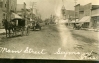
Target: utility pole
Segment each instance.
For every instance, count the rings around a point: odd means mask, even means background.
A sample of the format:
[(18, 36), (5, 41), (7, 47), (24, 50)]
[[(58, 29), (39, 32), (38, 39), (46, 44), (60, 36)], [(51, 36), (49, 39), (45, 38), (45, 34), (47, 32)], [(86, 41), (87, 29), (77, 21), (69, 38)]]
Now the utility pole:
[(74, 1), (75, 5), (75, 23), (76, 21), (76, 8), (77, 0), (74, 0), (75, 2)]
[(36, 9), (36, 14), (37, 22), (39, 18), (38, 9)]
[(38, 15), (38, 10), (36, 8), (36, 15)]
[(10, 0), (7, 0), (7, 11), (6, 9), (7, 17), (7, 21), (10, 22), (10, 16), (11, 18), (10, 11)]
[(32, 21), (33, 19), (34, 15), (33, 17), (33, 12), (34, 10), (33, 9), (36, 2), (32, 2)]
[(26, 3), (24, 1), (24, 12), (23, 17), (25, 20), (25, 25), (27, 25), (27, 21), (26, 14)]

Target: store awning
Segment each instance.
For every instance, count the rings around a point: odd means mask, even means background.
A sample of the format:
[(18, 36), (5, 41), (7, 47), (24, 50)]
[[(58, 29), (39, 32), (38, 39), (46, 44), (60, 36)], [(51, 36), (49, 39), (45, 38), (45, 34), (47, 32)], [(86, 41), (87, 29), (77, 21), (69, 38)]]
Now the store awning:
[(12, 13), (11, 18), (12, 19), (21, 19), (23, 18), (18, 15), (19, 14)]
[(83, 17), (80, 21), (79, 19), (79, 23), (90, 22), (90, 16), (87, 16)]

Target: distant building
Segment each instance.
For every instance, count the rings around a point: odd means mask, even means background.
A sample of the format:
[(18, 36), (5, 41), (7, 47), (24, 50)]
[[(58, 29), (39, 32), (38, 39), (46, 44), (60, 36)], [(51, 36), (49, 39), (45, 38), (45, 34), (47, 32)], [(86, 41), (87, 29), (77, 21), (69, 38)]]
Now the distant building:
[(72, 21), (75, 17), (74, 13), (76, 12), (73, 10), (67, 10), (65, 11), (66, 17), (66, 19), (70, 19)]
[(75, 7), (75, 12), (76, 12), (75, 16), (78, 20), (79, 19), (78, 23), (82, 23), (82, 27), (85, 28), (96, 28), (97, 27), (97, 23), (99, 23), (98, 21), (99, 19), (99, 5), (92, 5), (92, 3), (88, 3), (88, 4), (81, 6), (83, 5), (77, 4)]
[(72, 24), (75, 20), (75, 11), (73, 10), (67, 10), (65, 11), (66, 15), (66, 20), (67, 24), (65, 25), (71, 26), (71, 22)]
[(62, 19), (66, 19), (66, 11), (65, 13), (66, 10), (64, 4), (61, 9), (61, 11)]

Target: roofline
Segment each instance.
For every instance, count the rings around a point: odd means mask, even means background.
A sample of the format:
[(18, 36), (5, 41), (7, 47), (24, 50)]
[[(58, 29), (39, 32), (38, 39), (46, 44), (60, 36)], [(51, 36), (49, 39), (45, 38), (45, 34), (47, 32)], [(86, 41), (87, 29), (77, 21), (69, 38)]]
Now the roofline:
[(81, 5), (79, 4), (78, 4), (73, 7), (75, 7)]

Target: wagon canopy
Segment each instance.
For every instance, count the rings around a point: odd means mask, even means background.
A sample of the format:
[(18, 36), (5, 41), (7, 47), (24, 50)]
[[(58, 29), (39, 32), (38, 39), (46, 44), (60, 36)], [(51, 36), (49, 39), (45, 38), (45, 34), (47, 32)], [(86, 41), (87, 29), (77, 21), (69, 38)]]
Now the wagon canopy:
[(11, 17), (12, 21), (14, 19), (22, 19), (22, 17), (17, 14), (13, 13), (12, 13)]

